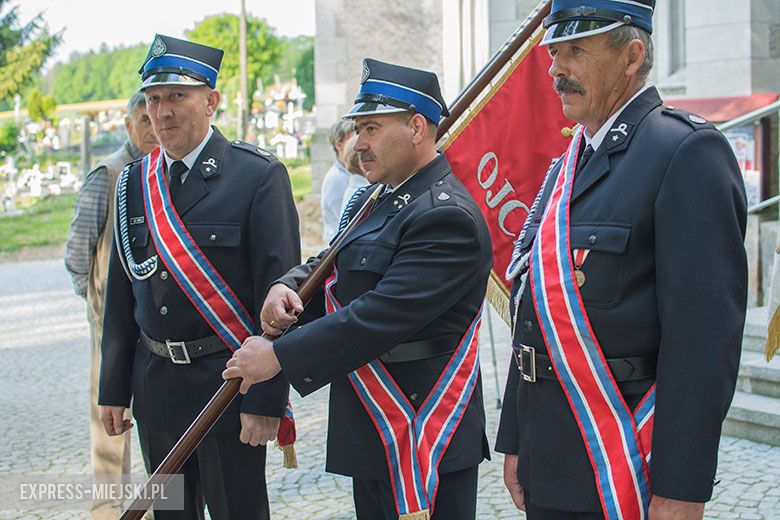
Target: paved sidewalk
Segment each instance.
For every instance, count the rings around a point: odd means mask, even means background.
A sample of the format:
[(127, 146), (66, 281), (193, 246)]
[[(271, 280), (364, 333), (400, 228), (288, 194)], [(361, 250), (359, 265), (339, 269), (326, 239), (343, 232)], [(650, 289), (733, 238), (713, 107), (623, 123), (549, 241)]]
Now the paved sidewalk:
[[(0, 264), (0, 442), (0, 475), (60, 474), (89, 474), (88, 391), (88, 332), (84, 302), (74, 295), (60, 260)], [(327, 389), (322, 389), (305, 400), (292, 396), (299, 432), (297, 447), (300, 466), (298, 470), (281, 469), (281, 453), (274, 450), (269, 454), (268, 470), (269, 494), (274, 519), (316, 520), (353, 518), (350, 480), (323, 472), (326, 421)], [(725, 437), (721, 444), (718, 479), (722, 480), (706, 510), (706, 518), (780, 519), (780, 448)], [(523, 518), (512, 506), (502, 484), (501, 455), (495, 455), (494, 460), (481, 465), (478, 519)], [(497, 394), (487, 320), (483, 320), (481, 333), (483, 382), (488, 422), (488, 438), (493, 444), (498, 420)], [(494, 313), (492, 321), (495, 336), (499, 382), (502, 391), (509, 358), (508, 329)], [(88, 519), (86, 512), (0, 511), (0, 519)], [(135, 472), (142, 472), (137, 442), (134, 437)]]

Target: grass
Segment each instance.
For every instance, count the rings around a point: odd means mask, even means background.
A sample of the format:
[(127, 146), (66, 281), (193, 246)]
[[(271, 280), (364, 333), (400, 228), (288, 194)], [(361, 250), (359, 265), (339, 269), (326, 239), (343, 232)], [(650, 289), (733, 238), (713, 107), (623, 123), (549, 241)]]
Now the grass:
[[(51, 196), (45, 198), (32, 205), (21, 215), (0, 218), (0, 252), (12, 252), (17, 251), (24, 247), (34, 247), (56, 245), (64, 243), (73, 214), (76, 198), (76, 193), (68, 193), (57, 197)], [(17, 200), (17, 207), (21, 208), (27, 205), (24, 200)]]
[[(70, 222), (73, 216), (76, 198), (76, 193), (68, 193), (58, 196), (49, 196), (42, 199), (34, 199), (30, 197), (20, 197), (15, 200), (17, 208), (24, 210), (24, 214), (0, 218), (0, 253), (8, 253), (17, 251), (25, 247), (33, 247), (57, 245), (64, 243), (67, 237)], [(302, 164), (288, 169), (295, 200), (300, 202), (311, 190), (311, 164)]]
[(293, 167), (288, 167), (288, 171), (292, 187), (294, 199), (297, 201), (301, 201), (311, 190), (311, 164), (308, 163), (304, 165)]

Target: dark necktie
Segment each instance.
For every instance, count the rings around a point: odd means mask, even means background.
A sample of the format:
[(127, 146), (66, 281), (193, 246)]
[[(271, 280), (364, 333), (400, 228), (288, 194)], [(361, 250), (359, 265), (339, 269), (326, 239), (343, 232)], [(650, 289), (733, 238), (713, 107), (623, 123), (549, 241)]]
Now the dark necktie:
[(587, 145), (581, 155), (578, 161), (575, 176), (581, 172), (587, 163), (594, 153), (594, 150), (591, 145)]
[(170, 197), (172, 202), (174, 201), (177, 193), (182, 184), (181, 177), (188, 169), (185, 163), (179, 160), (173, 162), (170, 169), (169, 188)]

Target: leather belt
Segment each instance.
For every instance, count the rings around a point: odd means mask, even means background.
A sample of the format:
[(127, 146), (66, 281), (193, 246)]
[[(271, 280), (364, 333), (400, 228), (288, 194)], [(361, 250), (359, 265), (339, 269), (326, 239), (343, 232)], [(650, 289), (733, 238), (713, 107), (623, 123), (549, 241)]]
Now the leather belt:
[[(605, 359), (616, 382), (631, 381), (656, 377), (657, 354), (645, 356)], [(520, 344), (520, 348), (513, 347), (513, 356), (524, 380), (533, 383), (538, 378), (552, 380), (557, 380), (550, 357), (544, 354), (536, 353), (535, 348)]]
[(175, 341), (167, 340), (163, 343), (150, 338), (141, 331), (140, 338), (140, 342), (151, 352), (161, 357), (170, 359), (175, 364), (190, 364), (192, 359), (219, 352), (228, 348), (217, 335), (190, 341)]
[(422, 360), (453, 353), (459, 343), (459, 338), (455, 335), (450, 335), (435, 339), (415, 341), (401, 344), (378, 358), (385, 363), (397, 363)]

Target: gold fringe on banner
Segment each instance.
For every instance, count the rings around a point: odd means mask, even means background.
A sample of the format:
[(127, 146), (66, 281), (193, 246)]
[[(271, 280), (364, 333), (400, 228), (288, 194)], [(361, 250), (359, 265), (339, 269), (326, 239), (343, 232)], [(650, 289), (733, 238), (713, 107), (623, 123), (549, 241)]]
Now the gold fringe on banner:
[(488, 283), (486, 294), (486, 298), (506, 324), (510, 324), (510, 314), (509, 310), (510, 304), (509, 299), (510, 293), (498, 275), (492, 269)]
[(290, 469), (294, 468), (298, 468), (298, 464), (297, 459), (296, 452), (293, 444), (282, 446), (277, 444), (277, 448), (283, 452), (283, 466)]
[(428, 509), (426, 509), (419, 511), (400, 515), (399, 520), (430, 520), (430, 513)]
[(780, 349), (780, 306), (775, 311), (769, 322), (765, 351), (766, 361), (769, 362)]

